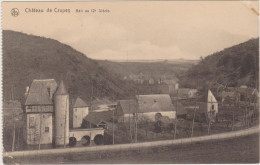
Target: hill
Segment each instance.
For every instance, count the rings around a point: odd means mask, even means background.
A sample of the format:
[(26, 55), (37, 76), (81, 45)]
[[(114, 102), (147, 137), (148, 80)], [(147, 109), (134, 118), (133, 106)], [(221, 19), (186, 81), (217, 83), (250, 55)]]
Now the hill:
[(220, 84), (226, 86), (234, 87), (236, 86), (245, 85), (253, 87), (258, 87), (259, 81), (259, 38), (255, 39), (252, 39), (248, 41), (231, 47), (215, 53), (204, 58), (205, 59), (201, 58), (200, 62), (192, 67), (184, 74), (179, 77), (181, 86), (186, 87), (192, 87), (194, 88), (199, 87), (210, 88)]
[(170, 76), (174, 78), (175, 77), (182, 73), (186, 72), (191, 66), (197, 62), (196, 60), (156, 60), (148, 61), (150, 60), (136, 61), (131, 60), (129, 61), (115, 61), (99, 60), (98, 63), (103, 67), (116, 74), (121, 78), (125, 76), (129, 76), (131, 74), (137, 74), (141, 73), (146, 76), (150, 77), (150, 76), (154, 78), (159, 79), (163, 76)]
[(93, 83), (93, 98), (106, 98), (113, 99), (124, 98), (133, 95), (135, 88), (131, 88), (131, 84), (126, 84), (117, 78), (116, 75), (101, 67), (96, 61), (91, 59), (69, 46), (52, 39), (30, 35), (12, 31), (3, 31), (3, 95), (4, 99), (12, 99), (23, 100), (26, 86), (30, 85), (33, 79), (37, 79), (54, 78), (58, 83), (63, 80), (71, 96), (74, 97), (79, 96), (88, 101), (91, 99), (92, 85)]

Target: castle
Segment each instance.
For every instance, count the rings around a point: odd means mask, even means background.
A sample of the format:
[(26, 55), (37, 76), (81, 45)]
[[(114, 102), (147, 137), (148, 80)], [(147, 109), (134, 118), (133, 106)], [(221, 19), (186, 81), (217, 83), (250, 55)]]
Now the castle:
[[(96, 140), (95, 143), (100, 144), (103, 139), (104, 129), (100, 128), (86, 129), (75, 129), (75, 125), (70, 131), (69, 124), (70, 120), (70, 106), (69, 95), (62, 80), (59, 85), (59, 87), (54, 79), (45, 79), (43, 80), (33, 80), (31, 86), (26, 88), (26, 92), (25, 94), (26, 100), (24, 106), (25, 117), (24, 124), (24, 138), (27, 144), (31, 145), (40, 144), (54, 144), (57, 146), (62, 145), (66, 145), (70, 143), (76, 144), (77, 141), (87, 140), (89, 145), (90, 140)], [(78, 107), (72, 109), (76, 112), (73, 113), (73, 120), (74, 120), (77, 112)], [(79, 121), (72, 121), (74, 123), (76, 122), (78, 127), (83, 120)], [(82, 109), (87, 111), (84, 115), (88, 114), (88, 108)], [(78, 105), (77, 101), (74, 105)], [(82, 112), (78, 110), (82, 115)]]

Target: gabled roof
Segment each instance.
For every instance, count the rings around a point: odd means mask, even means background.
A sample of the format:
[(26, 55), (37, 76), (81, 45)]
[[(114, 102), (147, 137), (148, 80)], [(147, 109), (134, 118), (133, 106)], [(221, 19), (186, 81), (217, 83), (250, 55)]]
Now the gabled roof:
[(79, 97), (78, 97), (75, 102), (73, 106), (73, 108), (77, 108), (88, 107), (88, 105)]
[(137, 103), (135, 100), (119, 100), (118, 102), (118, 106), (119, 106), (121, 107), (123, 112), (119, 111), (119, 110), (117, 107), (118, 112), (117, 110), (117, 115), (129, 114), (136, 113)]
[(146, 113), (147, 112), (157, 112), (170, 111), (174, 111), (174, 109), (170, 96), (167, 94), (158, 94), (156, 95), (137, 95), (136, 97), (138, 101), (138, 112)]
[(191, 89), (189, 88), (179, 88), (177, 91), (178, 98), (179, 97), (188, 97), (191, 91)]
[(198, 101), (206, 103), (209, 102), (217, 103), (217, 101), (215, 97), (211, 91), (212, 90), (202, 90), (198, 92), (198, 98), (197, 96), (198, 100)]
[(211, 91), (212, 90), (208, 90), (208, 93), (207, 102), (216, 103), (217, 103), (217, 101), (215, 97)]
[(55, 94), (56, 95), (64, 95), (68, 94), (68, 93), (62, 80), (61, 81)]
[[(29, 92), (26, 99), (25, 104), (26, 105), (49, 105), (53, 104), (52, 99), (53, 93), (56, 91), (57, 85), (56, 81), (53, 79), (45, 79), (41, 80), (33, 80), (33, 81), (29, 90)], [(50, 96), (48, 92), (48, 91), (48, 87), (50, 90)]]
[(113, 112), (111, 111), (104, 111), (100, 112), (91, 112), (83, 119), (95, 125), (97, 125), (102, 122), (107, 122), (112, 119), (113, 115)]

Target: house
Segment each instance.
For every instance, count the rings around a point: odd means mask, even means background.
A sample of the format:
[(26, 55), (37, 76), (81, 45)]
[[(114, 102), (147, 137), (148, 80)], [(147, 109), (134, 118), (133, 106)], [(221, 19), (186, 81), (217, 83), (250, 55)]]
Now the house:
[[(156, 121), (156, 116), (165, 116), (171, 119), (175, 119), (176, 117), (176, 111), (172, 103), (170, 96), (167, 94), (155, 94), (153, 95), (137, 95), (135, 99), (127, 100), (119, 100), (116, 109), (116, 115), (119, 123), (120, 122), (128, 122), (136, 117), (136, 113), (137, 115), (137, 120), (140, 121)], [(181, 106), (180, 104), (179, 107)]]
[(85, 117), (84, 118), (82, 125), (83, 128), (102, 128), (107, 129), (108, 127), (108, 123), (111, 122), (112, 122), (113, 118), (113, 111), (103, 111), (99, 112), (91, 112)]
[(214, 122), (216, 118), (216, 116), (218, 112), (218, 103), (215, 97), (211, 91), (212, 90), (207, 90), (205, 91), (200, 91), (199, 93), (198, 100), (199, 110), (198, 108), (198, 113), (204, 114), (206, 118), (206, 120), (210, 120)]
[(224, 91), (234, 92), (236, 93), (238, 98), (238, 102), (243, 105), (245, 105), (249, 103), (249, 101), (252, 107), (254, 104), (258, 104), (259, 102), (259, 93), (258, 89), (254, 88), (249, 88), (245, 86), (241, 86), (243, 87), (229, 87)]
[(197, 89), (183, 88), (179, 88), (177, 91), (177, 95), (178, 99), (185, 99), (192, 98), (196, 97)]
[(57, 88), (57, 84), (55, 80), (53, 79), (46, 79), (44, 80), (33, 80), (32, 84), (31, 85), (29, 89), (27, 86), (26, 96), (26, 100), (24, 105), (25, 111), (25, 125), (26, 125), (24, 133), (24, 137), (27, 144), (39, 144), (39, 142), (42, 144), (48, 144), (52, 143), (53, 139), (53, 124), (54, 102), (54, 92), (55, 92)]
[(239, 93), (235, 92), (228, 92), (225, 91), (221, 92), (221, 102), (222, 106), (235, 106), (239, 99), (240, 98)]
[(83, 119), (88, 115), (89, 111), (88, 106), (82, 99), (78, 97), (75, 102), (73, 106), (73, 113), (72, 118), (73, 116), (72, 124), (73, 122), (73, 128), (80, 128), (82, 124)]
[(137, 111), (137, 101), (133, 99), (134, 100), (119, 100), (117, 105), (116, 108), (116, 115), (118, 122), (128, 122), (131, 117), (132, 119), (134, 115)]
[(151, 121), (155, 121), (156, 120), (156, 116), (160, 115), (161, 116), (166, 116), (170, 118), (171, 119), (175, 119), (176, 117), (176, 112), (173, 106), (170, 96), (167, 94), (157, 94), (153, 95), (137, 95), (136, 97), (138, 110), (137, 108), (138, 115), (138, 119), (142, 119)]

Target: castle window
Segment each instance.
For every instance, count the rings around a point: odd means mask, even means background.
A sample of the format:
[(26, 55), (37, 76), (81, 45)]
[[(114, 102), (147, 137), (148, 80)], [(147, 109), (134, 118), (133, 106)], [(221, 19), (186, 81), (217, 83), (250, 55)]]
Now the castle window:
[(49, 131), (49, 127), (45, 127), (45, 132), (48, 133)]
[(34, 128), (35, 126), (35, 122), (34, 117), (29, 117), (29, 128)]
[(214, 110), (214, 105), (212, 105), (212, 110)]

